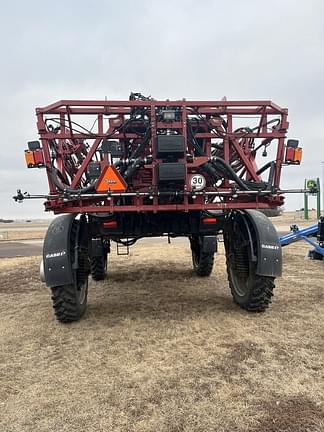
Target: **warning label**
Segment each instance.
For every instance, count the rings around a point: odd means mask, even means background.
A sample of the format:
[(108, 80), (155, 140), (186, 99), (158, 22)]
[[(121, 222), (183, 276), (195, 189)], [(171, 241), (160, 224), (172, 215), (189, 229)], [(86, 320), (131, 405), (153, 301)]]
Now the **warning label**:
[(125, 181), (121, 175), (118, 171), (114, 166), (107, 166), (103, 171), (99, 179), (96, 187), (96, 191), (101, 193), (110, 191), (113, 192), (122, 192), (126, 191), (127, 185)]

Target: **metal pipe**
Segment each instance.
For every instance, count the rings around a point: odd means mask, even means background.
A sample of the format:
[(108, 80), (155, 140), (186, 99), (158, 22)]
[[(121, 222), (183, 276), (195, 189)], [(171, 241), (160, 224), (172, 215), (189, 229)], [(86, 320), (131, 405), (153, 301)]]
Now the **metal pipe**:
[(315, 224), (311, 226), (300, 230), (298, 229), (290, 233), (280, 237), (279, 240), (282, 246), (285, 246), (297, 241), (302, 240), (306, 237), (313, 236), (317, 234), (318, 230), (318, 224)]
[(259, 190), (243, 191), (239, 190), (225, 191), (210, 191), (190, 192), (186, 191), (172, 192), (136, 192), (114, 193), (99, 193), (87, 194), (75, 193), (48, 195), (33, 195), (27, 194), (14, 197), (19, 201), (26, 199), (46, 199), (50, 200), (57, 199), (62, 199), (66, 201), (95, 198), (101, 198), (105, 199), (113, 197), (130, 197), (143, 196), (147, 197), (154, 196), (167, 196), (171, 194), (175, 196), (181, 196), (185, 195), (190, 196), (229, 196), (233, 197), (241, 195), (256, 195), (260, 196), (267, 195), (271, 195), (275, 196), (290, 193), (310, 193), (310, 189), (293, 189), (289, 190), (278, 190), (274, 192), (270, 190), (258, 191)]

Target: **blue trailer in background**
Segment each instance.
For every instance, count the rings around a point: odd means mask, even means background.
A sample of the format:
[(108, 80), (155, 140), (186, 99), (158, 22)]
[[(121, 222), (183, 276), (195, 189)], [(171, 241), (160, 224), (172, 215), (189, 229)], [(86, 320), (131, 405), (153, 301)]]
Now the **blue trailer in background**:
[(297, 225), (290, 226), (291, 232), (283, 236), (279, 237), (279, 239), (281, 246), (286, 246), (292, 243), (303, 240), (310, 244), (314, 248), (309, 251), (309, 257), (312, 259), (323, 260), (324, 254), (324, 217), (320, 217), (318, 223), (303, 229), (299, 229)]

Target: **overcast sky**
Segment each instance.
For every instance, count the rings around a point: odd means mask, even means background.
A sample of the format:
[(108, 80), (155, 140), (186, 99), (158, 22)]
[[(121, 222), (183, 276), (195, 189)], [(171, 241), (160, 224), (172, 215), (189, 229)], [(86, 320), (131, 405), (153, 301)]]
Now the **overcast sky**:
[[(42, 200), (15, 204), (11, 198), (18, 187), (31, 193), (47, 193), (47, 185), (44, 170), (26, 170), (23, 153), (27, 141), (37, 139), (34, 111), (36, 106), (43, 106), (60, 99), (85, 99), (110, 98), (127, 99), (130, 91), (139, 91), (157, 98), (219, 99), (226, 95), (228, 99), (270, 99), (289, 110), (289, 137), (299, 139), (304, 149), (304, 159), (301, 167), (286, 167), (283, 172), (283, 187), (302, 187), (303, 178), (321, 176), (321, 162), (324, 158), (324, 2), (319, 0), (297, 1), (286, 0), (266, 2), (254, 0), (236, 1), (203, 0), (123, 1), (96, 0), (60, 1), (12, 1), (1, 1), (0, 32), (1, 50), (0, 84), (1, 94), (0, 117), (2, 137), (0, 147), (0, 217), (37, 218), (44, 217)], [(293, 209), (302, 206), (302, 195), (286, 198), (286, 208)]]

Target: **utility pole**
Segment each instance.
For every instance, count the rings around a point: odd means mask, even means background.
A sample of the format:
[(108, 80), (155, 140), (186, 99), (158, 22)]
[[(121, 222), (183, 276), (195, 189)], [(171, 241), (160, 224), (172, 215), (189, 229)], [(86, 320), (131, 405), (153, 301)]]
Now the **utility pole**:
[[(308, 196), (307, 192), (305, 192), (304, 195), (304, 219), (307, 220), (309, 219), (308, 202)], [(307, 188), (307, 179), (305, 179), (304, 182), (304, 189), (306, 190)]]
[(324, 161), (321, 162), (322, 170), (321, 182), (322, 194), (323, 194), (322, 197), (322, 202), (323, 216), (324, 214)]

